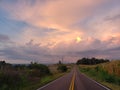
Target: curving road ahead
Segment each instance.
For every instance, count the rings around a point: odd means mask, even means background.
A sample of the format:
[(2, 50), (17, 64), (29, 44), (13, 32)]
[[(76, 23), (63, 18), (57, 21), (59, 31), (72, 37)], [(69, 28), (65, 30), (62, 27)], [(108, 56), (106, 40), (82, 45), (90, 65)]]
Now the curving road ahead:
[(77, 67), (74, 67), (74, 68), (69, 74), (65, 75), (62, 77), (44, 86), (36, 90), (110, 90), (110, 89), (98, 83), (84, 75), (80, 73)]

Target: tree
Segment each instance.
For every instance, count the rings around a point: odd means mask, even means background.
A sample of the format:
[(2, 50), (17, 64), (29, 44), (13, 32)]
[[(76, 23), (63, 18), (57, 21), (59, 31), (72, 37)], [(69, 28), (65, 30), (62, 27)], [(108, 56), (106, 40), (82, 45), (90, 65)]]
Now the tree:
[(88, 59), (90, 58), (85, 58), (79, 59), (76, 63), (77, 65), (82, 64), (89, 65), (93, 65), (101, 63), (109, 62), (109, 60), (101, 59), (97, 59), (93, 57), (93, 58)]
[(60, 62), (59, 60), (58, 64), (62, 64), (61, 60)]

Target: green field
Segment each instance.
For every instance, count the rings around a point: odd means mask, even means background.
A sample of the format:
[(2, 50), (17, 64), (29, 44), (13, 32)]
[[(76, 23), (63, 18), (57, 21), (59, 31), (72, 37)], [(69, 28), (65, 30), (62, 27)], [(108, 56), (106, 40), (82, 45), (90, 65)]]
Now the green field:
[(112, 61), (110, 62), (101, 64), (93, 65), (79, 65), (79, 67), (80, 71), (90, 77), (104, 85), (112, 89), (113, 90), (120, 90), (120, 61)]

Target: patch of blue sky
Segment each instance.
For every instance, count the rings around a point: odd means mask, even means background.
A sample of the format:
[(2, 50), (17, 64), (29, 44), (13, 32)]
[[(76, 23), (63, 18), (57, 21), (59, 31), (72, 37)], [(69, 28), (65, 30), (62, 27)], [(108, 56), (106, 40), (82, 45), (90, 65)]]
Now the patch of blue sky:
[(24, 22), (20, 21), (16, 21), (11, 19), (9, 19), (9, 15), (1, 9), (0, 10), (0, 33), (7, 34), (7, 35), (11, 35), (19, 33), (23, 30), (24, 27), (28, 26), (28, 24)]
[(13, 34), (21, 32), (23, 29), (23, 28), (27, 26), (28, 25), (24, 22), (11, 20), (10, 19), (2, 18), (0, 16), (0, 33), (5, 33), (11, 35), (9, 34)]
[(33, 5), (38, 1), (42, 3), (43, 4), (47, 2), (48, 1), (50, 0), (0, 0), (0, 3), (4, 3), (2, 4), (6, 3), (10, 4), (14, 4), (19, 2), (20, 3), (26, 2), (28, 4), (32, 6)]
[(1, 3), (15, 3), (19, 0), (0, 0)]

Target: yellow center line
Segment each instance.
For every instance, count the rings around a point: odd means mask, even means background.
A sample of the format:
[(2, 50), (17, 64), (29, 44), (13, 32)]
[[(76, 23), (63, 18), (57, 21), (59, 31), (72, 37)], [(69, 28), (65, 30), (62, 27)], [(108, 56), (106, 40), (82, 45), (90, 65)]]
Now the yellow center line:
[(74, 72), (70, 85), (69, 90), (74, 90), (74, 84), (75, 78), (75, 74)]

